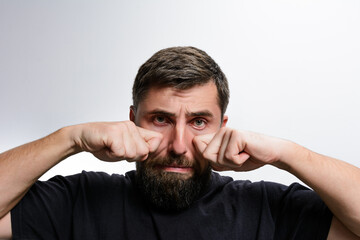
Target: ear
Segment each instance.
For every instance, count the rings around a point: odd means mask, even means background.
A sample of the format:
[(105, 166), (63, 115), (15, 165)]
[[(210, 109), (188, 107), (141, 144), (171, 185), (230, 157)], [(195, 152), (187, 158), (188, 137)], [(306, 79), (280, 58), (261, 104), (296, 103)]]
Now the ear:
[(223, 118), (221, 125), (221, 127), (225, 127), (228, 121), (228, 116), (226, 115), (224, 115)]
[(129, 120), (135, 123), (135, 108), (132, 104), (130, 107), (129, 116)]

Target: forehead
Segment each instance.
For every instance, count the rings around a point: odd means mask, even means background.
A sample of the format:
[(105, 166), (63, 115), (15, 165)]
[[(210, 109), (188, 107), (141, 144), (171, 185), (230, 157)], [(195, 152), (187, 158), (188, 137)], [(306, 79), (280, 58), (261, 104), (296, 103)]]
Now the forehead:
[(152, 109), (159, 108), (173, 112), (177, 112), (177, 109), (185, 107), (187, 111), (193, 112), (206, 110), (211, 112), (216, 115), (221, 114), (220, 107), (218, 101), (218, 94), (216, 86), (212, 81), (208, 83), (203, 85), (196, 85), (188, 89), (181, 90), (171, 87), (154, 87), (150, 88), (146, 95), (144, 99), (140, 102), (138, 107), (146, 111), (151, 111)]

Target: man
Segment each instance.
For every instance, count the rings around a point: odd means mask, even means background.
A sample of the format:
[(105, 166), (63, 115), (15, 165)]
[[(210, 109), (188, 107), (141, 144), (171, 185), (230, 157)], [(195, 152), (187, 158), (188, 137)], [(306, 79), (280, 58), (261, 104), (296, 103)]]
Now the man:
[[(258, 134), (226, 128), (227, 117), (225, 113), (229, 97), (227, 80), (217, 64), (203, 51), (189, 46), (160, 50), (140, 68), (133, 87), (133, 105), (130, 109), (130, 121), (109, 123), (90, 123), (66, 127), (44, 138), (0, 154), (0, 238), (27, 239), (338, 239), (359, 239), (360, 233), (360, 172), (358, 168), (341, 161), (317, 154), (291, 142)], [(103, 161), (136, 161), (136, 172), (130, 172), (123, 176), (89, 172), (67, 177), (58, 176), (46, 182), (36, 181), (42, 174), (65, 158), (82, 151), (88, 151)], [(297, 184), (286, 187), (275, 183), (236, 181), (219, 175), (211, 170), (248, 171), (269, 164), (294, 174), (315, 190), (311, 191)]]

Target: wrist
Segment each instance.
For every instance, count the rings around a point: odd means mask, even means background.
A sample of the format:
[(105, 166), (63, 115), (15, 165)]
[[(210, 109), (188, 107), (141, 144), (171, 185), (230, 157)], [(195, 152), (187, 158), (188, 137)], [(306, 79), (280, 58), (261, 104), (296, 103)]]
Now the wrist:
[(79, 145), (78, 142), (80, 141), (78, 140), (81, 133), (77, 125), (73, 125), (75, 126), (70, 126), (64, 127), (62, 128), (57, 131), (60, 136), (64, 139), (65, 145), (67, 150), (66, 151), (65, 158), (72, 155), (76, 154), (83, 151)]
[(277, 162), (273, 165), (281, 169), (289, 172), (293, 174), (295, 174), (295, 169), (297, 169), (299, 165), (304, 164), (309, 157), (310, 151), (304, 147), (297, 144), (291, 141), (283, 140), (281, 144), (280, 150)]

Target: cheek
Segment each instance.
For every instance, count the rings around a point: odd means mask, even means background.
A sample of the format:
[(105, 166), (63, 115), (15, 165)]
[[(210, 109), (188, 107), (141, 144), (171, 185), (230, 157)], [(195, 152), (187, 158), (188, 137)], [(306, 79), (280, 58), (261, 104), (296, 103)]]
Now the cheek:
[(146, 129), (157, 132), (164, 134), (164, 132), (170, 127), (168, 126), (158, 126), (154, 125), (152, 121), (149, 119), (144, 119), (139, 122), (139, 126)]
[(171, 132), (171, 127), (158, 127), (152, 124), (151, 124), (146, 127), (149, 130), (160, 133), (163, 135), (162, 145), (163, 143), (167, 143), (170, 139), (171, 135), (172, 130)]
[(195, 148), (193, 144), (193, 138), (197, 135), (192, 134), (186, 137), (186, 141), (188, 149), (188, 153), (187, 154), (190, 159), (193, 159), (194, 157), (195, 152)]

